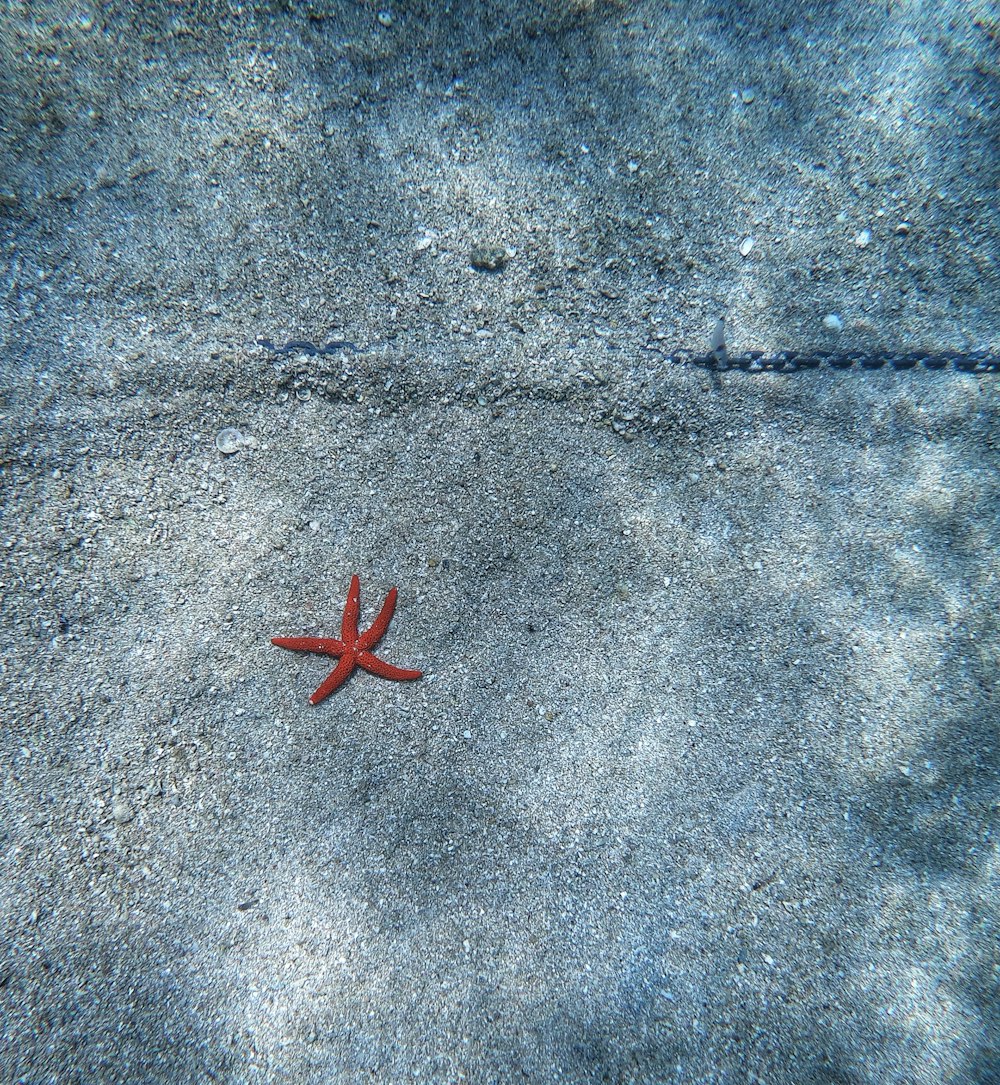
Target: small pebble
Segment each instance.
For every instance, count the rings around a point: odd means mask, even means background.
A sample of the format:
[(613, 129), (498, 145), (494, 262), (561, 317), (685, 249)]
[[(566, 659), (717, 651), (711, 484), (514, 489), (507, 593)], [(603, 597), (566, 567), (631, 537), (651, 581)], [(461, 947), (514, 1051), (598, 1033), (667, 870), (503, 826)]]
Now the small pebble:
[(473, 268), (478, 270), (495, 271), (502, 270), (509, 258), (507, 251), (503, 246), (491, 244), (481, 244), (473, 247), (470, 253), (470, 262)]
[(114, 820), (119, 824), (125, 824), (131, 821), (134, 817), (134, 813), (128, 802), (122, 799), (115, 799), (112, 808), (112, 815)]
[(746, 237), (741, 243), (739, 249), (741, 256), (746, 257), (750, 254), (754, 246), (754, 239), (751, 237)]
[(380, 25), (386, 28), (390, 27), (393, 23), (393, 17), (391, 12), (387, 10), (383, 10), (378, 13), (377, 18)]
[(838, 333), (842, 331), (843, 327), (843, 320), (837, 313), (830, 313), (825, 316), (823, 320), (823, 327), (830, 332)]
[(239, 430), (234, 428), (226, 428), (218, 432), (215, 439), (215, 444), (218, 451), (224, 455), (231, 455), (237, 453), (242, 448), (244, 441), (243, 436)]
[(752, 88), (746, 87), (741, 92), (741, 99), (744, 104), (751, 104), (755, 99), (755, 92)]
[(868, 229), (864, 229), (855, 237), (855, 244), (860, 250), (868, 247), (872, 240), (872, 232)]

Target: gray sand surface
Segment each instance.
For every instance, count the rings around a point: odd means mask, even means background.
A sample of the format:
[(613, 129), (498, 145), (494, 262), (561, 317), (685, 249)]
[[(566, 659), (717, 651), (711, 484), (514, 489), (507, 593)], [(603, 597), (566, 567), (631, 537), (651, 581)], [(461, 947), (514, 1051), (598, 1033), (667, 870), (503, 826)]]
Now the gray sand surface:
[[(0, 676), (0, 1083), (642, 1083), (646, 1085), (987, 1085), (1000, 1081), (999, 375), (919, 371), (712, 372), (665, 361), (674, 346), (703, 350), (721, 313), (736, 349), (998, 350), (1000, 275), (998, 7), (993, 3), (422, 2), (8, 3), (0, 16), (0, 532), (3, 651)], [(396, 584), (398, 609), (378, 654), (427, 675), (399, 684), (361, 672), (316, 708), (307, 702), (333, 661), (273, 648), (272, 635), (337, 635), (352, 573), (360, 574), (363, 628)], [(360, 352), (272, 354), (259, 339), (355, 342)], [(232, 426), (243, 435), (235, 454), (220, 453), (215, 435)]]

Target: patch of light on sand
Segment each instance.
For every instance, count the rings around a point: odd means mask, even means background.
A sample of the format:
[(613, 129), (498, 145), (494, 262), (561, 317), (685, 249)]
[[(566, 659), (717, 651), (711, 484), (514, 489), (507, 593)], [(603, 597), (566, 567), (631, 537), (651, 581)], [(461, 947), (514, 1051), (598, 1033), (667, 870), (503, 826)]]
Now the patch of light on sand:
[[(965, 961), (977, 955), (969, 927), (969, 913), (965, 905), (969, 888), (961, 880), (940, 882), (928, 890), (901, 883), (883, 893), (880, 914), (888, 931), (898, 926), (907, 933), (902, 939), (884, 941), (884, 950), (851, 973), (857, 1004), (870, 1003), (878, 1008), (881, 1029), (902, 1036), (915, 1064), (925, 1067), (925, 1075), (913, 1080), (930, 1081), (961, 1080), (979, 1045), (983, 1024), (974, 1005), (963, 996)], [(923, 898), (915, 912), (904, 902), (913, 902), (914, 894)]]
[(306, 870), (305, 863), (293, 858), (275, 872), (270, 888), (260, 893), (257, 910), (270, 918), (266, 924), (257, 924), (252, 938), (232, 949), (232, 968), (238, 973), (245, 1000), (234, 1014), (244, 1034), (250, 1037), (254, 1051), (271, 1057), (290, 1044), (305, 1041), (319, 1028), (335, 1028), (364, 990), (369, 991), (376, 977), (361, 963), (369, 959), (368, 943), (371, 932), (364, 902), (352, 894), (346, 874), (340, 887), (327, 875)]
[(882, 1001), (883, 1027), (905, 1034), (908, 1048), (919, 1053), (919, 1061), (933, 1068), (934, 1080), (959, 1080), (971, 1052), (970, 1035), (976, 1035), (978, 1027), (970, 1022), (968, 1010), (953, 995), (938, 969), (928, 968), (920, 964), (912, 964), (897, 971), (894, 967), (883, 969), (878, 981), (882, 987), (878, 1001)]
[(587, 844), (594, 834), (611, 833), (616, 840), (626, 826), (662, 801), (662, 792), (677, 780), (677, 762), (690, 726), (672, 713), (649, 715), (646, 707), (625, 705), (612, 708), (596, 706), (557, 720), (563, 731), (558, 742), (549, 745), (545, 762), (522, 780), (516, 797), (510, 795), (522, 821), (546, 845), (571, 852), (576, 845)]
[(841, 771), (858, 786), (870, 786), (872, 782), (911, 774), (926, 748), (927, 732), (925, 726), (914, 726), (914, 721), (928, 721), (936, 715), (926, 684), (915, 680), (924, 670), (923, 661), (933, 657), (938, 649), (938, 633), (932, 629), (887, 623), (883, 628), (857, 628), (848, 633), (847, 639), (852, 656), (847, 669), (856, 703), (868, 706), (856, 719), (856, 730), (841, 760)]

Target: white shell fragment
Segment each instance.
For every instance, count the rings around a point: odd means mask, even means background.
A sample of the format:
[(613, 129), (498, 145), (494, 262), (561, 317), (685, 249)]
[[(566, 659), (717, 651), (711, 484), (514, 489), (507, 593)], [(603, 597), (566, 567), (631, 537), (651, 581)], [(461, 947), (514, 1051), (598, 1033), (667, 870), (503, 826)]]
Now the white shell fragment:
[(753, 248), (755, 243), (753, 237), (746, 237), (741, 243), (739, 249), (741, 256), (746, 257), (749, 255)]
[(232, 455), (239, 451), (243, 447), (244, 441), (243, 435), (238, 429), (232, 428), (225, 428), (217, 433), (215, 440), (215, 444), (218, 451), (224, 455)]

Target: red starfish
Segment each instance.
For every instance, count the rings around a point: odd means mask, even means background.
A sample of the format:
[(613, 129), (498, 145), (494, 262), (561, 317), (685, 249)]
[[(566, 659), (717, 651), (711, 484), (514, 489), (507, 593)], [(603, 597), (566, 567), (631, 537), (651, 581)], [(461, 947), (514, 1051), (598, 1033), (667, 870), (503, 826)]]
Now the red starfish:
[(389, 592), (378, 615), (369, 629), (358, 635), (358, 622), (360, 607), (360, 584), (358, 575), (353, 575), (342, 621), (341, 639), (306, 637), (274, 637), (270, 643), (283, 648), (317, 653), (340, 658), (333, 671), (309, 699), (311, 704), (316, 705), (341, 686), (357, 666), (386, 679), (399, 680), (410, 680), (422, 677), (422, 671), (396, 667), (377, 657), (370, 651), (385, 635), (393, 615), (398, 591), (394, 586)]

